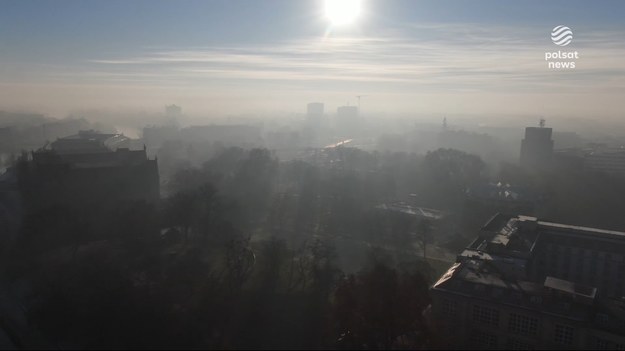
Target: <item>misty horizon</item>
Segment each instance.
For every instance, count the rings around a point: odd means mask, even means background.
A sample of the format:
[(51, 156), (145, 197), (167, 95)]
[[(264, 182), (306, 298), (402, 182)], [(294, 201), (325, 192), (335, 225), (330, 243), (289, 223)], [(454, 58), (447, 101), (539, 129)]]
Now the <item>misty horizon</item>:
[(375, 0), (268, 0), (260, 2), (225, 0), (0, 0), (0, 349), (99, 349), (460, 350), (625, 350), (625, 166), (625, 1)]
[[(620, 118), (625, 107), (620, 97), (625, 87), (622, 39), (625, 31), (611, 6), (622, 7), (619, 2), (587, 3), (551, 2), (549, 6), (533, 7), (530, 2), (503, 6), (489, 1), (467, 4), (451, 2), (438, 5), (426, 3), (364, 1), (361, 15), (350, 25), (332, 26), (323, 16), (323, 1), (291, 2), (276, 1), (265, 4), (261, 11), (255, 3), (242, 5), (228, 2), (192, 2), (183, 7), (166, 2), (153, 7), (151, 2), (109, 2), (98, 6), (98, 14), (89, 21), (90, 9), (85, 2), (64, 1), (64, 7), (44, 10), (49, 5), (29, 2), (12, 3), (0, 16), (0, 43), (4, 43), (0, 68), (4, 73), (0, 79), (0, 108), (12, 110), (35, 110), (57, 115), (88, 109), (155, 110), (174, 101), (190, 113), (216, 115), (296, 112), (308, 101), (324, 101), (328, 106), (356, 105), (355, 95), (368, 95), (363, 104), (370, 113), (460, 114), (515, 114), (545, 116), (564, 115), (579, 118)], [(579, 51), (575, 70), (549, 70), (545, 63), (544, 52)], [(574, 39), (568, 47), (554, 46), (550, 39), (550, 29), (563, 22), (574, 29)], [(498, 17), (488, 17), (478, 9), (491, 9)], [(30, 11), (39, 5), (42, 11)]]

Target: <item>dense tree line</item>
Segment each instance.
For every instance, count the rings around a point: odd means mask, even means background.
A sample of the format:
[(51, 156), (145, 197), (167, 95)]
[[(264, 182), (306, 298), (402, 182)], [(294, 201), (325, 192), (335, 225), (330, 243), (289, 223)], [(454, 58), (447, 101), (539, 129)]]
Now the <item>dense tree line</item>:
[[(27, 215), (19, 237), (5, 262), (4, 277), (9, 284), (24, 286), (26, 290), (20, 296), (29, 328), (15, 332), (21, 345), (69, 348), (181, 347), (186, 348), (312, 348), (413, 346), (424, 345), (428, 339), (420, 312), (427, 304), (428, 268), (423, 265), (409, 272), (397, 262), (378, 262), (366, 268), (344, 273), (339, 264), (342, 253), (337, 251), (333, 240), (339, 236), (363, 236), (361, 220), (367, 216), (372, 205), (391, 197), (396, 180), (380, 170), (379, 156), (350, 149), (339, 150), (340, 164), (336, 167), (327, 167), (300, 161), (280, 163), (266, 150), (247, 150), (232, 148), (217, 154), (201, 166), (180, 169), (167, 183), (167, 196), (158, 204), (136, 201), (111, 205), (96, 203), (53, 206)], [(386, 312), (374, 303), (379, 295), (401, 304)], [(345, 294), (358, 294), (357, 309), (346, 309)], [(348, 324), (346, 320), (359, 320), (366, 324)], [(384, 316), (382, 325), (376, 320)]]
[[(544, 195), (537, 206), (537, 214), (567, 223), (624, 225), (616, 212), (625, 183), (619, 178), (580, 171), (529, 173), (513, 165), (504, 165), (492, 176), (481, 158), (456, 150), (442, 149), (422, 156), (404, 153), (379, 153), (341, 147), (325, 151), (324, 157), (280, 162), (266, 149), (222, 148), (202, 165), (181, 167), (164, 185), (164, 198), (158, 203), (126, 202), (113, 205), (97, 203), (55, 206), (25, 215), (19, 236), (2, 257), (4, 286), (18, 286), (17, 296), (26, 325), (12, 329), (5, 316), (2, 327), (22, 346), (70, 348), (367, 348), (434, 347), (422, 313), (429, 303), (427, 289), (436, 277), (424, 257), (430, 245), (443, 245), (441, 233), (458, 240), (451, 246), (458, 251), (475, 232), (462, 233), (462, 217), (452, 215), (462, 211), (466, 189), (482, 182), (497, 180), (522, 185)], [(376, 206), (399, 199), (445, 211), (451, 219), (448, 223), (419, 220), (396, 212), (382, 211)]]

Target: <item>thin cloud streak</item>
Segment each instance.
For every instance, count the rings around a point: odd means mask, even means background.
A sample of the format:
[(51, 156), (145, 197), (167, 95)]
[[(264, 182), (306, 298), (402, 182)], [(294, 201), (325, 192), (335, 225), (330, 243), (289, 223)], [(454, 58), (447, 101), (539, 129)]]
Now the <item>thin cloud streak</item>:
[[(97, 91), (107, 91), (102, 100), (131, 91), (138, 102), (147, 100), (138, 96), (143, 89), (148, 96), (169, 100), (172, 96), (215, 97), (245, 100), (251, 110), (257, 106), (251, 101), (264, 101), (265, 106), (276, 99), (286, 106), (300, 105), (305, 98), (351, 96), (356, 92), (381, 97), (376, 106), (383, 110), (385, 105), (408, 110), (440, 106), (457, 111), (508, 111), (508, 100), (519, 105), (513, 108), (517, 112), (535, 108), (578, 112), (581, 107), (598, 110), (622, 111), (622, 100), (616, 96), (625, 92), (625, 51), (620, 44), (623, 32), (577, 30), (573, 44), (564, 49), (551, 44), (550, 27), (546, 30), (506, 27), (488, 27), (468, 24), (464, 25), (413, 25), (372, 37), (349, 37), (309, 38), (277, 43), (271, 46), (167, 47), (150, 47), (133, 54), (92, 58), (73, 65), (48, 67), (16, 77), (19, 81), (40, 85), (26, 88), (21, 92), (36, 91), (42, 95), (49, 89), (76, 90), (76, 94), (88, 94), (89, 99)], [(545, 51), (580, 51), (575, 70), (549, 70), (544, 57)], [(544, 94), (546, 102), (539, 106), (529, 106), (530, 97), (538, 101)], [(610, 95), (609, 99), (597, 99), (598, 94)], [(415, 96), (429, 96), (418, 101)], [(0, 83), (8, 83), (6, 76)], [(505, 99), (493, 97), (506, 95)]]
[[(476, 25), (459, 26), (424, 25), (409, 26), (409, 30), (428, 30), (426, 34), (435, 38), (419, 40), (405, 36), (385, 37), (309, 39), (279, 44), (272, 47), (195, 48), (191, 49), (154, 51), (138, 57), (114, 59), (97, 59), (90, 62), (103, 67), (98, 71), (110, 69), (113, 76), (136, 70), (154, 72), (172, 79), (189, 80), (261, 80), (290, 82), (294, 81), (349, 82), (362, 84), (367, 82), (397, 84), (396, 90), (406, 89), (405, 85), (418, 85), (422, 88), (463, 89), (469, 86), (481, 86), (484, 91), (503, 89), (553, 88), (554, 72), (548, 71), (543, 52), (554, 49), (543, 42), (532, 42), (536, 32), (500, 27), (487, 29)], [(577, 77), (587, 82), (609, 85), (613, 88), (624, 88), (625, 63), (612, 58), (623, 57), (625, 50), (607, 44), (617, 42), (617, 32), (597, 33), (585, 33), (585, 40), (579, 45), (583, 48), (578, 65), (579, 69), (561, 73), (570, 75), (563, 80), (568, 81)], [(601, 38), (596, 49), (588, 38)], [(610, 72), (611, 79), (605, 80), (603, 72)], [(499, 33), (515, 33), (515, 36), (504, 37)], [(541, 32), (543, 39), (548, 40), (548, 36)], [(564, 89), (573, 88), (565, 84)]]

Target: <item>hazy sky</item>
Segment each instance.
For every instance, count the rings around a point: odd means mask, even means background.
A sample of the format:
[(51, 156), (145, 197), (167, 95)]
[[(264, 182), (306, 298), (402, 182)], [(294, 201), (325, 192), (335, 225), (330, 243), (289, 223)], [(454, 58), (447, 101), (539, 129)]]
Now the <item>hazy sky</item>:
[[(328, 111), (348, 102), (356, 105), (356, 95), (363, 95), (363, 111), (376, 112), (569, 115), (582, 117), (623, 116), (625, 106), (625, 1), (423, 1), (363, 0), (361, 14), (351, 25), (332, 26), (325, 16), (325, 0), (297, 1), (166, 1), (148, 0), (64, 1), (16, 1), (0, 0), (0, 109), (27, 109), (63, 115), (67, 111), (91, 108), (161, 110), (165, 104), (176, 103), (191, 113), (303, 112), (308, 101), (325, 101)], [(544, 56), (546, 51), (579, 51), (575, 69), (550, 70)], [(573, 30), (573, 42), (564, 48), (551, 42), (551, 29), (564, 24)]]

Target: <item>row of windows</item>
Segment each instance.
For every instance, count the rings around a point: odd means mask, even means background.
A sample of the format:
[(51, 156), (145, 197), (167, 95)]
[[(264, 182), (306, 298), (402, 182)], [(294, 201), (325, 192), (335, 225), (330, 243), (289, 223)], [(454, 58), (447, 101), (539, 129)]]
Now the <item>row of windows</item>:
[[(508, 327), (509, 332), (525, 336), (533, 337), (538, 334), (539, 326), (539, 318), (514, 313), (510, 313)], [(477, 322), (495, 327), (499, 326), (499, 312), (497, 309), (476, 305), (474, 305), (472, 319)], [(569, 326), (557, 324), (553, 336), (553, 340), (555, 343), (568, 346), (573, 344), (574, 336), (574, 328)], [(457, 305), (448, 300), (449, 304), (443, 303), (444, 310), (455, 315), (457, 312)], [(527, 349), (526, 345), (521, 345), (515, 341), (515, 347), (522, 349)], [(481, 334), (475, 337), (483, 341), (485, 337)]]
[(473, 307), (473, 319), (474, 321), (488, 325), (497, 326), (499, 325), (499, 311), (493, 308), (486, 307), (475, 305)]
[[(539, 332), (539, 326), (540, 322), (539, 318), (524, 315), (510, 312), (508, 326), (508, 332), (528, 337), (536, 337)], [(495, 327), (499, 327), (500, 313), (498, 309), (477, 305), (473, 305), (472, 316), (472, 320), (481, 324)], [(575, 329), (571, 326), (556, 324), (552, 337), (553, 342), (565, 346), (572, 346), (575, 338)], [(496, 346), (496, 337), (487, 333), (475, 330), (472, 334), (472, 339), (477, 346), (492, 347)], [(450, 317), (454, 317), (458, 315), (458, 302), (446, 299), (442, 301), (442, 310), (444, 314)], [(625, 345), (616, 344), (599, 338), (595, 338), (594, 347), (598, 349), (616, 349), (625, 350)], [(512, 349), (529, 349), (531, 345), (523, 343), (522, 341), (515, 339), (507, 339), (507, 346)], [(598, 320), (605, 316), (599, 315)]]
[(595, 337), (594, 339), (594, 343), (593, 348), (597, 350), (625, 350), (625, 344), (620, 344), (609, 341), (601, 338)]
[(534, 346), (530, 344), (523, 341), (517, 339), (509, 338), (507, 342), (507, 346), (506, 348), (510, 350), (533, 350)]
[(477, 349), (492, 349), (497, 347), (497, 336), (483, 331), (473, 330), (471, 334), (471, 345)]
[[(493, 348), (497, 348), (497, 336), (493, 334), (478, 330), (473, 330), (471, 333), (471, 342), (472, 346), (485, 349)], [(563, 325), (556, 325), (554, 336), (554, 342), (561, 345), (570, 346), (573, 344), (574, 333), (574, 329), (571, 327)], [(508, 337), (506, 345), (508, 349), (515, 350), (532, 350), (534, 346), (524, 341)], [(625, 345), (616, 344), (599, 338), (595, 338), (595, 348), (601, 350), (614, 349), (621, 350), (625, 350)]]
[(509, 330), (510, 332), (528, 336), (536, 336), (538, 329), (538, 320), (537, 318), (511, 313), (509, 320)]
[[(471, 346), (472, 346), (478, 349), (494, 349), (499, 347), (497, 344), (497, 336), (483, 331), (473, 330), (471, 336)], [(513, 350), (534, 350), (534, 345), (517, 339), (512, 338), (508, 338), (506, 344), (506, 349)]]
[(442, 303), (442, 312), (447, 316), (453, 317), (457, 315), (457, 302), (452, 300), (451, 300), (444, 299)]
[[(614, 245), (603, 242), (598, 242), (594, 240), (578, 242), (570, 242), (567, 244), (560, 241), (557, 243), (544, 243), (541, 250), (550, 254), (557, 253), (565, 253), (575, 255), (589, 257), (587, 256), (598, 257), (602, 259), (614, 260), (620, 262), (625, 262), (625, 255), (622, 255), (623, 249), (623, 245)], [(571, 239), (564, 239), (565, 242)]]
[(565, 345), (572, 345), (573, 341), (574, 333), (574, 328), (567, 326), (558, 324), (555, 329), (554, 338), (554, 342), (558, 344)]

